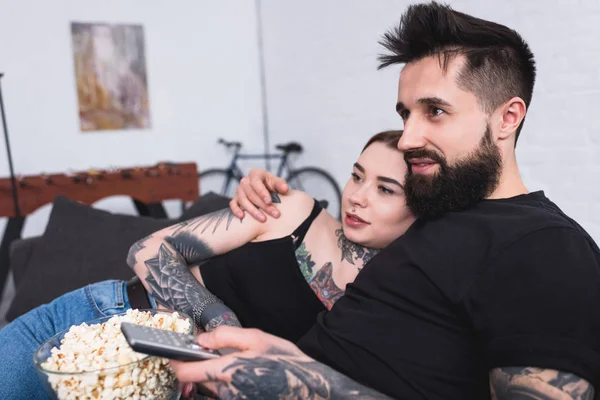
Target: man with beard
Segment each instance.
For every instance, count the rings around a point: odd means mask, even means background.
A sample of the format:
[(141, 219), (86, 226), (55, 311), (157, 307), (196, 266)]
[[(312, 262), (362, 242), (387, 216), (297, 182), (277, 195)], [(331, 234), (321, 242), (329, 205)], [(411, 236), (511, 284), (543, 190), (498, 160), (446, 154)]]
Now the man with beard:
[[(521, 179), (514, 151), (532, 95), (536, 67), (529, 47), (516, 32), (504, 26), (453, 11), (448, 7), (432, 3), (409, 7), (397, 28), (386, 34), (382, 43), (391, 53), (382, 57), (381, 67), (404, 63), (399, 82), (397, 110), (404, 123), (404, 133), (398, 145), (410, 167), (405, 184), (406, 203), (418, 218), (405, 235), (378, 254), (346, 289), (346, 293), (329, 312), (320, 314), (315, 325), (295, 346), (262, 333), (225, 327), (199, 338), (200, 343), (210, 347), (237, 347), (243, 352), (203, 363), (172, 363), (181, 380), (200, 382), (224, 398), (333, 398), (382, 396), (361, 384), (400, 399), (593, 399), (600, 376), (600, 251), (590, 236), (541, 192), (529, 192)], [(265, 218), (256, 206), (270, 213), (268, 190), (287, 192), (285, 182), (264, 171), (254, 170), (243, 181), (231, 205), (232, 211), (243, 218), (241, 207), (258, 220)], [(343, 198), (344, 208), (361, 206)]]

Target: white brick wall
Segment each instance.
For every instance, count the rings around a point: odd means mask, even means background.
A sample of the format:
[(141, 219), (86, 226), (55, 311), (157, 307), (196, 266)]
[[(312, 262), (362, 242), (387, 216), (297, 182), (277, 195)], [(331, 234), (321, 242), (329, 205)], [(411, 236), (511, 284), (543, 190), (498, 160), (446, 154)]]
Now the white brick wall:
[[(398, 68), (376, 72), (376, 55), (382, 51), (377, 42), (381, 34), (397, 22), (401, 13), (410, 2), (401, 0), (313, 0), (295, 1), (263, 0), (263, 12), (271, 141), (300, 140), (308, 150), (298, 163), (320, 165), (331, 171), (342, 184), (346, 181), (352, 163), (367, 138), (378, 130), (401, 127), (401, 123), (394, 110)], [(600, 240), (600, 135), (596, 118), (600, 113), (600, 0), (464, 0), (449, 2), (455, 9), (510, 26), (520, 32), (531, 46), (538, 64), (538, 78), (532, 103), (517, 151), (523, 176), (530, 190), (541, 189), (567, 213), (578, 221), (596, 240)]]

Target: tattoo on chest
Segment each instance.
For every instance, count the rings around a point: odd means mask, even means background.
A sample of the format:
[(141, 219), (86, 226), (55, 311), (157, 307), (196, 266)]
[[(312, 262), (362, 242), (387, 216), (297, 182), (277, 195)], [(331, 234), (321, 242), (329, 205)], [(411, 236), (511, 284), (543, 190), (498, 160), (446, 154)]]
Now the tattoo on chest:
[(335, 283), (333, 279), (333, 267), (331, 262), (328, 262), (316, 273), (314, 277), (308, 284), (328, 310), (332, 308), (335, 302), (344, 295), (344, 290), (340, 289)]
[(297, 262), (304, 277), (308, 282), (313, 276), (313, 269), (315, 262), (311, 258), (311, 254), (307, 251), (305, 243), (302, 243), (297, 249), (295, 253)]
[(339, 229), (334, 232), (338, 238), (338, 247), (342, 250), (341, 261), (345, 260), (351, 264), (355, 266), (355, 261), (360, 259), (364, 262), (362, 264), (363, 266), (369, 262), (373, 256), (377, 254), (378, 250), (362, 246), (348, 240), (345, 236), (342, 229)]

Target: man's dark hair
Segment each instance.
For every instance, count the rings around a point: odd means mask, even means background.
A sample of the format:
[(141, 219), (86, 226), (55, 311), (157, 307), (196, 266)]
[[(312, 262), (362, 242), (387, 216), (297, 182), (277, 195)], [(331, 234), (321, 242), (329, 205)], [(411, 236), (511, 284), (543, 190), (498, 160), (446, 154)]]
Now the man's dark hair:
[[(380, 42), (391, 54), (380, 55), (378, 70), (393, 64), (406, 64), (430, 56), (439, 55), (444, 70), (452, 58), (461, 55), (465, 57), (466, 61), (456, 83), (463, 89), (474, 93), (478, 98), (485, 112), (490, 113), (503, 103), (514, 97), (520, 97), (529, 109), (532, 96), (536, 72), (534, 57), (528, 45), (517, 32), (505, 26), (452, 10), (449, 6), (432, 2), (425, 4), (411, 5), (403, 15), (398, 26), (385, 34)], [(523, 125), (524, 119), (516, 130), (515, 145)]]

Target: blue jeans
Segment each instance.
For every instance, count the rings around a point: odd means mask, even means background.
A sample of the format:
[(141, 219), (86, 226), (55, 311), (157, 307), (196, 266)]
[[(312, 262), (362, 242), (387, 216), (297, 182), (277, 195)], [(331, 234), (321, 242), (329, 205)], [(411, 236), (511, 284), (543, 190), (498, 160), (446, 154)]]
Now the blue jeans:
[[(108, 280), (89, 285), (63, 295), (50, 303), (38, 307), (21, 316), (0, 330), (0, 399), (22, 400), (41, 399), (48, 398), (33, 364), (33, 354), (42, 343), (56, 334), (74, 325), (98, 318), (124, 312), (131, 308), (126, 291), (125, 281)], [(155, 304), (151, 298), (151, 304)]]

